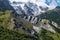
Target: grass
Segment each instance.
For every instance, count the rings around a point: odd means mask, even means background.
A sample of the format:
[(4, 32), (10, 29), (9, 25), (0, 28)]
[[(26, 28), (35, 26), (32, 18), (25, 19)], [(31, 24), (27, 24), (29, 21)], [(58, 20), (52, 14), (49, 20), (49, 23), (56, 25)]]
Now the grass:
[[(60, 29), (59, 29), (54, 26), (52, 26), (53, 28), (57, 33), (53, 33), (45, 30), (43, 29), (41, 30), (40, 35), (40, 39), (43, 40), (60, 40), (60, 30), (59, 32)], [(50, 10), (52, 11), (49, 11), (40, 15), (36, 16), (40, 18), (49, 20), (50, 22), (53, 21), (57, 23), (59, 26), (60, 24), (60, 12), (58, 11)]]
[(25, 21), (23, 25), (24, 25), (24, 27), (29, 29), (33, 29), (33, 26), (30, 22), (26, 21)]
[(56, 33), (53, 33), (44, 29), (41, 30), (39, 36), (40, 34), (40, 39), (43, 40), (60, 40), (60, 34)]
[(0, 26), (0, 40), (38, 40), (36, 39), (35, 38), (25, 34), (21, 34), (15, 31), (9, 30)]
[(3, 12), (3, 14), (0, 14), (0, 26), (2, 26), (8, 28), (9, 27), (10, 28), (11, 27), (12, 29), (13, 24), (12, 20), (14, 19), (11, 17), (11, 11), (5, 10), (7, 11)]

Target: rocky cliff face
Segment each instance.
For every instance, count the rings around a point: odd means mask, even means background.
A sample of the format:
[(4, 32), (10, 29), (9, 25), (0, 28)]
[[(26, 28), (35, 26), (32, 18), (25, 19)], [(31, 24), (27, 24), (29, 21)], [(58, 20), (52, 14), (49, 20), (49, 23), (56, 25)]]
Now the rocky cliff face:
[(60, 6), (57, 6), (54, 10), (54, 11), (59, 12), (60, 12)]

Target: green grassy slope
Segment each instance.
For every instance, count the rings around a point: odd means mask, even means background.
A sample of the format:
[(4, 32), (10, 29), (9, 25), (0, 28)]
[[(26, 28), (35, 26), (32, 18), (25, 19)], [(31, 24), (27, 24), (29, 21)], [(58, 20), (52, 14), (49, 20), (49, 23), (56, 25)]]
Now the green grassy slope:
[(18, 34), (18, 32), (14, 30), (9, 30), (12, 29), (14, 25), (13, 22), (13, 17), (11, 15), (11, 11), (9, 10), (4, 10), (3, 12), (3, 9), (0, 9), (0, 40), (38, 40), (36, 38), (29, 36), (31, 35), (26, 34), (26, 32), (24, 32), (21, 28)]
[(29, 36), (29, 35), (17, 33), (17, 32), (9, 30), (0, 26), (0, 40), (38, 40), (34, 38)]
[[(44, 30), (43, 31), (41, 30), (40, 34), (41, 40), (60, 40), (60, 29), (59, 29), (54, 26), (52, 26), (53, 28), (57, 33), (52, 33), (48, 31)], [(60, 12), (58, 11), (50, 10), (52, 11), (49, 11), (40, 15), (36, 16), (42, 18), (43, 19), (47, 19), (51, 22), (52, 21), (56, 22), (59, 26), (60, 24)]]
[(39, 35), (41, 37), (38, 37), (42, 40), (60, 40), (60, 34), (58, 33), (53, 33), (46, 30), (42, 29)]
[(12, 22), (13, 19), (11, 15), (11, 11), (9, 10), (5, 10), (7, 11), (0, 11), (0, 26), (2, 26), (6, 28), (12, 29), (13, 25), (13, 20)]
[[(59, 32), (60, 29), (58, 29), (54, 27), (54, 28), (57, 32), (58, 33), (53, 33), (46, 30), (42, 29), (38, 35), (40, 36), (37, 38), (37, 39), (33, 37), (32, 37), (24, 32), (22, 31), (24, 30), (20, 29), (19, 33), (14, 30), (12, 31), (13, 30), (8, 30), (12, 28), (13, 28), (14, 25), (12, 20), (13, 20), (12, 16), (10, 15), (11, 13), (12, 12), (8, 10), (4, 10), (4, 12), (1, 8), (0, 10), (0, 40), (60, 40), (60, 30)], [(58, 11), (58, 13), (54, 11), (48, 11), (50, 12), (46, 12), (45, 14), (38, 15), (40, 16), (37, 16), (43, 19), (47, 19), (51, 21), (51, 20), (57, 23), (58, 24), (60, 24), (60, 20), (59, 22), (60, 18), (60, 13)], [(24, 26), (27, 26), (27, 28), (31, 28), (32, 29), (31, 25), (33, 24), (29, 25), (30, 23), (28, 25), (27, 21), (25, 24), (24, 22)], [(8, 28), (9, 29), (7, 29), (7, 28)]]

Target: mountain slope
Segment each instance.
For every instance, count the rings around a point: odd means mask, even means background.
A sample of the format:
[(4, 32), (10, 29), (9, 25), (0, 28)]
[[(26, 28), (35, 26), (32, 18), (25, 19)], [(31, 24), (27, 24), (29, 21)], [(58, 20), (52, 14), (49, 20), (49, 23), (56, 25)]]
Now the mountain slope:
[[(13, 29), (14, 27), (12, 14), (11, 16), (12, 13), (11, 10), (7, 10), (1, 9), (0, 12), (0, 40), (38, 40), (34, 37), (27, 34), (29, 33), (23, 31), (23, 30), (19, 28), (19, 31)], [(3, 10), (4, 10), (4, 11), (3, 12)], [(24, 24), (24, 26), (25, 26), (25, 25)], [(16, 27), (17, 27), (17, 26), (16, 25)]]
[[(39, 17), (43, 19), (48, 19), (50, 22), (51, 23), (56, 27), (58, 29), (60, 29), (60, 10), (59, 12), (60, 8), (60, 7), (56, 7), (55, 9), (48, 11), (38, 16)], [(56, 23), (54, 25), (52, 22)], [(58, 30), (56, 31), (59, 31), (60, 34), (60, 31)]]
[(38, 40), (36, 38), (29, 36), (25, 34), (21, 34), (16, 32), (17, 31), (14, 31), (4, 28), (0, 26), (0, 40)]
[[(60, 30), (59, 32), (60, 28), (60, 20), (59, 22), (60, 18), (60, 10), (59, 12), (60, 8), (60, 7), (56, 7), (55, 9), (48, 11), (36, 17), (38, 17), (44, 19), (46, 19), (50, 21), (49, 23), (56, 32), (57, 33), (52, 33), (48, 31), (45, 30), (45, 31), (40, 30), (43, 32), (39, 33), (42, 35), (39, 36), (43, 39), (41, 40), (46, 40), (44, 39), (48, 40), (60, 40), (60, 35), (59, 37), (60, 33)], [(53, 20), (54, 23), (52, 23)], [(56, 26), (57, 24), (57, 28)], [(56, 24), (55, 25), (55, 23), (56, 23)], [(44, 36), (45, 36), (45, 37), (44, 38)], [(49, 37), (48, 38), (48, 36), (49, 36)], [(50, 39), (49, 38), (50, 36)]]

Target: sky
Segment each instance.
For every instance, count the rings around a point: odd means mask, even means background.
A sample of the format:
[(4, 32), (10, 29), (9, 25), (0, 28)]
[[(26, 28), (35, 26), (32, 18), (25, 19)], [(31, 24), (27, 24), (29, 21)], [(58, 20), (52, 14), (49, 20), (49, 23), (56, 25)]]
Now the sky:
[(57, 3), (58, 6), (60, 6), (60, 0), (58, 0)]
[(49, 5), (52, 1), (55, 1), (58, 7), (59, 5), (60, 7), (60, 0), (46, 0), (46, 2), (45, 3)]

